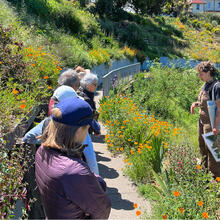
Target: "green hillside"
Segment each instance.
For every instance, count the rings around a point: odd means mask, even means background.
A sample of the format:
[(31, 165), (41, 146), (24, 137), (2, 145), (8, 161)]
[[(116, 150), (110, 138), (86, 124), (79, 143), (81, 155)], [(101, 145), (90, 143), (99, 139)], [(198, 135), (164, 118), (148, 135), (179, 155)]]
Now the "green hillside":
[(89, 67), (103, 63), (108, 63), (113, 59), (121, 59), (127, 57), (132, 58), (136, 55), (139, 61), (143, 61), (147, 56), (153, 59), (162, 56), (191, 58), (195, 59), (204, 60), (210, 59), (214, 62), (220, 62), (219, 33), (219, 20), (217, 16), (206, 18), (198, 18), (194, 17), (189, 19), (183, 23), (177, 18), (161, 16), (157, 17), (151, 17), (135, 15), (130, 13), (124, 12), (110, 19), (106, 18), (100, 18), (95, 12), (93, 4), (86, 8), (81, 8), (77, 1), (72, 2), (67, 0), (50, 0), (46, 1), (42, 0), (0, 0), (0, 21), (5, 27), (13, 26), (14, 34), (18, 40), (22, 40), (28, 46), (38, 47), (42, 46), (48, 51), (54, 54), (61, 62), (63, 66), (74, 66), (78, 64)]

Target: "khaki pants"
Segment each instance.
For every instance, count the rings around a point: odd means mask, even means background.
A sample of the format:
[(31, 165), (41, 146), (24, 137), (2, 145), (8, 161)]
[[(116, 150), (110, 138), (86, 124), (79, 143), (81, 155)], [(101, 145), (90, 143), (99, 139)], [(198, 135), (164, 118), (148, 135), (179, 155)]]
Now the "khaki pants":
[(216, 177), (220, 177), (220, 162), (216, 162), (214, 158), (208, 149), (206, 145), (202, 136), (202, 134), (204, 134), (212, 131), (210, 124), (204, 124), (203, 126), (199, 120), (198, 126), (199, 140), (199, 144), (200, 152), (202, 156), (202, 162), (208, 170), (212, 172), (215, 178)]

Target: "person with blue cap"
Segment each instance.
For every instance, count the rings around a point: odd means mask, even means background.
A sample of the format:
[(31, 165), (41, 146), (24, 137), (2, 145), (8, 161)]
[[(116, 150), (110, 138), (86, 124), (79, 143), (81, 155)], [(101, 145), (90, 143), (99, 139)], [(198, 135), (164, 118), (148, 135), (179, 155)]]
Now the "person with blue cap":
[(111, 208), (111, 202), (105, 192), (106, 185), (103, 179), (94, 175), (91, 171), (86, 163), (82, 159), (82, 154), (84, 147), (83, 142), (90, 126), (95, 130), (100, 126), (94, 118), (93, 110), (87, 102), (77, 97), (72, 97), (61, 100), (51, 111), (52, 113), (52, 119), (42, 134), (41, 139), (42, 144), (37, 150), (35, 158), (35, 168), (36, 180), (40, 193), (47, 219), (107, 219), (109, 216)]

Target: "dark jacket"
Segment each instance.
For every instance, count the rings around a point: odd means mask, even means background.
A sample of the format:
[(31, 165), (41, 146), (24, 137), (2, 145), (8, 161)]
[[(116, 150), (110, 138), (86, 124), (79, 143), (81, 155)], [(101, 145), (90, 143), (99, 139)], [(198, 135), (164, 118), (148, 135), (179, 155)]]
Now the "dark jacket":
[[(98, 120), (99, 114), (96, 110), (96, 105), (94, 99), (94, 93), (90, 92), (87, 90), (81, 87), (80, 87), (78, 92), (77, 94), (81, 97), (90, 105), (93, 110), (95, 117), (94, 116), (95, 120), (99, 121)], [(99, 132), (95, 132), (90, 126), (89, 130), (89, 134), (92, 134), (94, 132), (95, 134), (99, 134)]]
[(111, 204), (110, 200), (102, 188), (97, 178), (90, 170), (85, 162), (77, 158), (70, 157), (58, 150), (46, 148), (42, 146), (37, 151), (35, 159), (36, 179), (37, 183), (45, 209), (46, 216), (50, 219), (83, 219), (87, 218), (96, 219), (107, 219), (109, 216), (111, 208)]
[(79, 89), (78, 95), (82, 97), (83, 97), (84, 100), (90, 105), (93, 110), (96, 110), (96, 105), (94, 101), (94, 93), (90, 92), (87, 90), (81, 87)]

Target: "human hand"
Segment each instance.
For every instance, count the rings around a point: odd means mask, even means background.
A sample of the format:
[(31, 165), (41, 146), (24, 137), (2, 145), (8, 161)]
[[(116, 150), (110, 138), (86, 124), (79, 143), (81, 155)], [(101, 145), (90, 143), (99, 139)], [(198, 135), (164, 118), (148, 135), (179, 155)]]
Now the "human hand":
[(219, 134), (219, 130), (215, 128), (212, 129), (214, 130), (212, 130), (214, 135), (217, 136)]
[(194, 114), (195, 113), (194, 109), (196, 108), (194, 107), (198, 107), (198, 102), (193, 102), (195, 103), (192, 103), (190, 110), (191, 114)]

